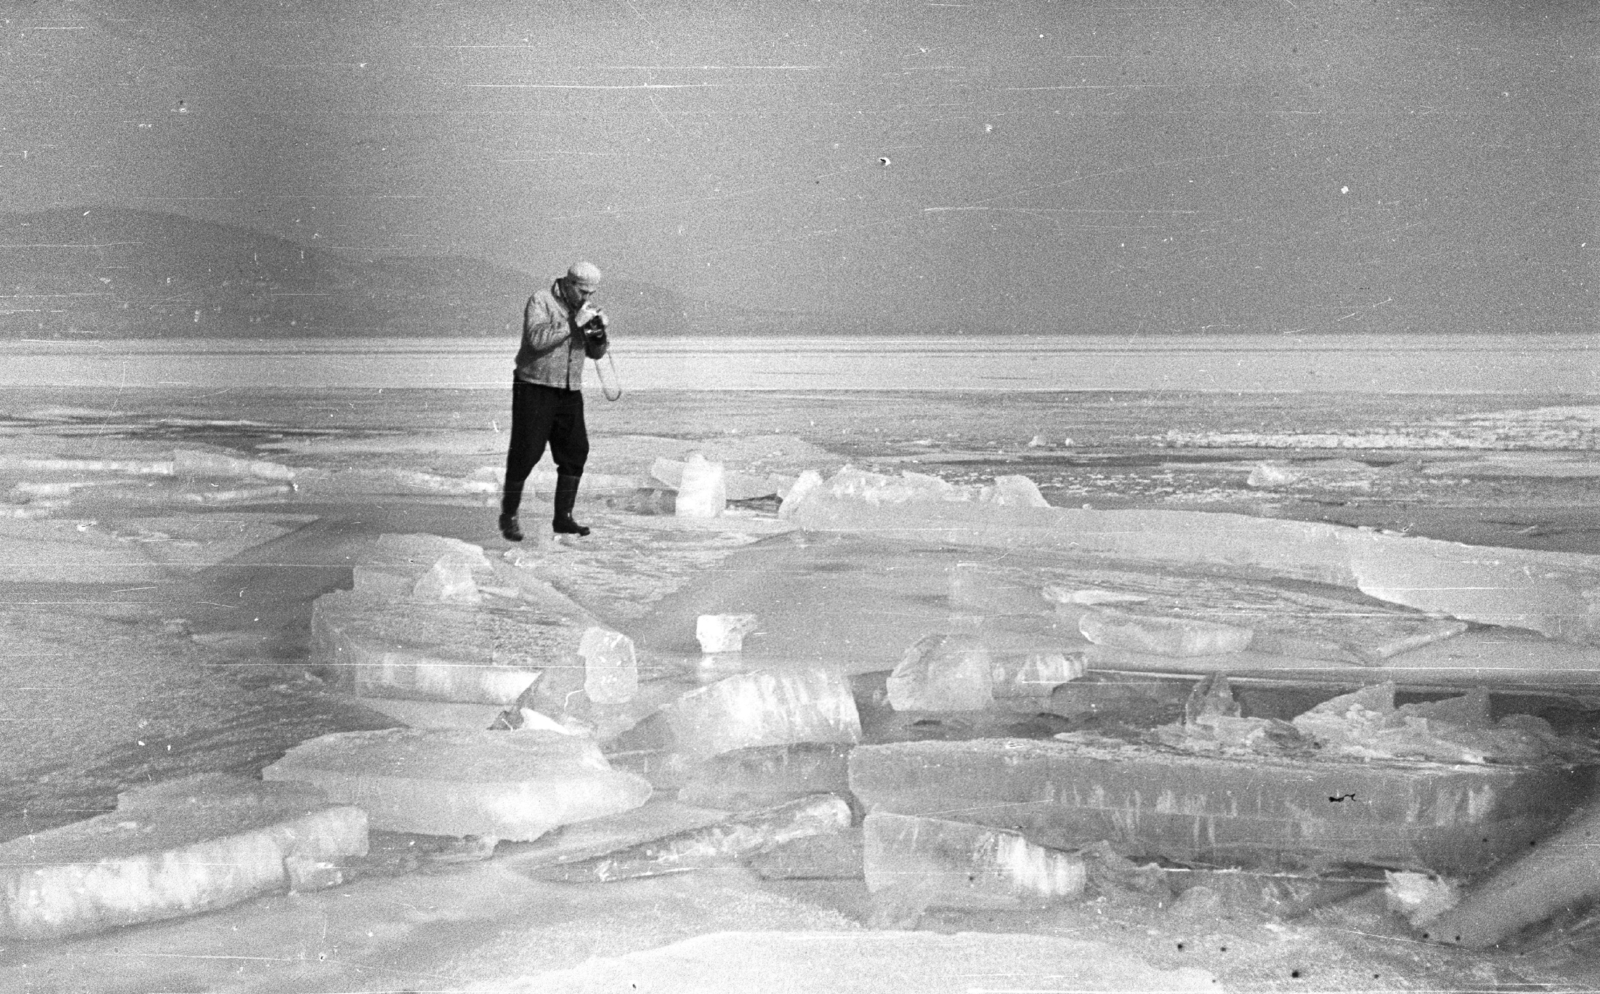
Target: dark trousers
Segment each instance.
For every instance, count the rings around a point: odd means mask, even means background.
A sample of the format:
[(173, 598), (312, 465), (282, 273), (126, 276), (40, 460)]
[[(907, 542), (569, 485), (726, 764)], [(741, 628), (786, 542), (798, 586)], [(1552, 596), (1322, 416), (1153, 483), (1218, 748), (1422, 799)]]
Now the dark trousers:
[(525, 481), (548, 445), (560, 476), (572, 477), (574, 481), (582, 474), (589, 450), (582, 392), (516, 381), (513, 386), (512, 421), (501, 512), (510, 516), (518, 513)]

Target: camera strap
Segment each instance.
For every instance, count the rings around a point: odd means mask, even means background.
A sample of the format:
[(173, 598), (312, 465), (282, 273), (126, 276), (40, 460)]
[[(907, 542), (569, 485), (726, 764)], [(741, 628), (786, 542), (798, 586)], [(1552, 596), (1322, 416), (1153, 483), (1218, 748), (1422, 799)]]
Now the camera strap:
[(620, 379), (609, 349), (603, 357), (604, 364), (600, 358), (592, 360), (600, 380), (603, 394), (608, 401), (615, 401), (621, 398), (622, 392)]

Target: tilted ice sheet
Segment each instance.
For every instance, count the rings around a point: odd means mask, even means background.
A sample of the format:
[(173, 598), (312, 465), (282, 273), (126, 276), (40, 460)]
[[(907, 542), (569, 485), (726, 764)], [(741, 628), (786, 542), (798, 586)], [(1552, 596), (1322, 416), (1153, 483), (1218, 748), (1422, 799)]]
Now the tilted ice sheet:
[(1051, 585), (1068, 590), (1099, 589), (1147, 598), (1135, 612), (1235, 625), (1273, 633), (1353, 644), (1379, 644), (1408, 635), (1431, 620), (1423, 615), (1336, 587), (1216, 575), (1193, 571), (1082, 563), (1019, 562), (1011, 556), (972, 557), (990, 584), (1006, 583), (1037, 590)]

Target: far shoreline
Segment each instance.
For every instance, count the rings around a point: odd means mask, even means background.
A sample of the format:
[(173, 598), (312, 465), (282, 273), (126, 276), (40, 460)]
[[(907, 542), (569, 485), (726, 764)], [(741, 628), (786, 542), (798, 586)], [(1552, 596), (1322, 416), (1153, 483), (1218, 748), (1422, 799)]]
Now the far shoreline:
[[(1487, 394), (1600, 397), (1600, 334), (1425, 336), (1341, 335), (1116, 336), (732, 337), (616, 337), (612, 354), (625, 390), (925, 392), (1074, 393), (1095, 391), (1236, 394)], [(312, 391), (355, 388), (502, 389), (510, 382), (514, 337), (487, 338), (318, 338), (284, 339), (182, 338), (107, 340), (0, 340), (0, 389), (37, 386), (229, 390), (278, 387)]]

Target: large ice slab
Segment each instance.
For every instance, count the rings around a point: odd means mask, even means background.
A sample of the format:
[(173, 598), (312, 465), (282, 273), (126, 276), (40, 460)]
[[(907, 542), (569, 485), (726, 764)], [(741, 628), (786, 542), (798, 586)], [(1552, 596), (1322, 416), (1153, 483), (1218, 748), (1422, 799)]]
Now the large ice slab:
[(368, 696), (361, 699), (361, 705), (406, 726), (416, 728), (444, 728), (476, 731), (495, 728), (505, 710), (501, 705), (400, 699)]
[(330, 673), (342, 686), (364, 696), (510, 705), (543, 674), (545, 686), (563, 694), (585, 690), (597, 704), (630, 699), (637, 686), (637, 665), (631, 640), (598, 624), (593, 616), (532, 573), (508, 562), (488, 560), (479, 546), (439, 536), (384, 534), (366, 549), (354, 570), (355, 589), (326, 594), (314, 601), (311, 627), (313, 664)]
[(806, 493), (786, 513), (805, 530), (862, 531), (903, 540), (998, 548), (1050, 550), (1076, 555), (1139, 562), (1182, 564), (1254, 575), (1260, 573), (1352, 587), (1384, 600), (1469, 621), (1525, 628), (1558, 638), (1592, 642), (1600, 640), (1600, 565), (1591, 557), (1576, 554), (1482, 547), (1329, 525), (1231, 514), (1161, 510), (1102, 511), (1031, 507), (948, 499), (939, 487), (920, 479), (897, 485), (863, 485), (859, 471), (843, 472)]
[(0, 939), (52, 939), (223, 907), (263, 893), (328, 885), (339, 882), (338, 863), (367, 852), (368, 821), (360, 808), (330, 803), (317, 789), (303, 784), (267, 783), (217, 775), (201, 775), (119, 794), (117, 811), (74, 824), (0, 844)]
[(418, 600), (470, 604), (480, 603), (482, 598), (473, 575), (473, 562), (465, 557), (447, 555), (441, 557), (413, 584), (410, 592), (412, 597)]
[(732, 750), (807, 742), (853, 744), (861, 739), (861, 726), (849, 682), (841, 671), (824, 665), (743, 672), (687, 693), (657, 710), (610, 744), (611, 753), (643, 768), (658, 786), (678, 786), (689, 765)]
[(964, 633), (939, 633), (925, 636), (910, 646), (887, 679), (886, 687), (889, 703), (895, 710), (958, 711), (983, 710), (994, 704), (993, 665), (989, 650), (978, 637)]
[(1574, 908), (1590, 904), (1600, 889), (1600, 809), (1591, 806), (1553, 835), (1538, 842), (1473, 889), (1455, 906), (1424, 925), (1424, 939), (1478, 949), (1496, 945), (1528, 926)]
[(1120, 611), (1130, 615), (1216, 622), (1254, 631), (1248, 649), (1259, 654), (1324, 660), (1359, 666), (1382, 665), (1386, 660), (1431, 642), (1454, 637), (1467, 628), (1464, 622), (1437, 619), (1398, 605), (1387, 605), (1352, 588), (1325, 585), (1315, 588), (1259, 574), (1223, 573), (1198, 563), (1175, 569), (1166, 566), (1116, 562), (1052, 553), (1008, 552), (999, 556), (968, 552), (977, 561), (961, 562), (950, 570), (950, 599), (953, 609), (982, 614), (991, 627), (1004, 617), (1012, 628), (1040, 612), (1040, 600), (1057, 621), (1069, 623), (1078, 635), (1083, 617), (1093, 610)]
[(1501, 548), (1486, 548), (1358, 530), (1343, 537), (1358, 589), (1369, 595), (1423, 611), (1443, 613), (1464, 620), (1533, 630), (1554, 638), (1600, 643), (1600, 564), (1594, 556)]
[(687, 804), (729, 810), (751, 810), (770, 806), (810, 794), (821, 793), (844, 794), (848, 792), (848, 744), (807, 742), (788, 745), (754, 747), (731, 751), (702, 761), (689, 768), (679, 792), (679, 800)]
[(870, 893), (900, 892), (922, 907), (1007, 908), (1041, 905), (1081, 897), (1086, 881), (1086, 866), (1081, 856), (1032, 844), (1019, 833), (990, 826), (876, 811), (864, 819), (864, 880)]
[[(784, 494), (793, 484), (795, 478), (779, 474), (759, 475), (725, 468), (723, 473), (724, 493), (726, 501), (739, 501)], [(652, 480), (676, 491), (682, 486), (686, 465), (683, 461), (657, 457), (651, 465), (650, 476)]]
[(539, 871), (540, 878), (576, 882), (603, 882), (661, 875), (727, 865), (796, 840), (838, 833), (849, 827), (853, 816), (847, 801), (830, 794), (815, 794), (765, 809), (745, 812), (709, 825), (637, 845), (586, 861), (566, 864)]
[(1036, 652), (1032, 653), (1000, 654), (992, 657), (992, 686), (995, 697), (1001, 699), (1029, 699), (1048, 698), (1060, 684), (1083, 678), (1087, 669), (1087, 659), (1082, 653)]
[(1028, 507), (1049, 507), (1032, 479), (1019, 475), (997, 476), (991, 485), (961, 486), (949, 483), (938, 476), (908, 471), (893, 475), (865, 471), (846, 465), (820, 487), (822, 493), (864, 501), (871, 504), (893, 506), (931, 502), (970, 502), (983, 504)]
[(577, 652), (583, 662), (584, 680), (583, 688), (588, 700), (598, 704), (619, 704), (631, 700), (638, 691), (637, 659), (634, 644), (628, 636), (597, 626), (589, 626), (581, 636)]
[(1145, 615), (1105, 608), (1085, 613), (1078, 622), (1083, 636), (1096, 644), (1169, 656), (1187, 657), (1241, 652), (1251, 644), (1255, 634), (1253, 629), (1194, 619)]
[(541, 677), (541, 670), (467, 659), (438, 650), (386, 649), (357, 638), (341, 638), (335, 648), (338, 684), (361, 697), (391, 697), (403, 700), (511, 705)]
[(530, 844), (498, 847), (494, 857), (508, 867), (522, 873), (540, 872), (553, 867), (584, 862), (706, 827), (728, 818), (728, 812), (691, 806), (656, 794), (643, 806), (620, 813), (569, 825)]
[(464, 563), (473, 571), (490, 571), (492, 566), (481, 547), (461, 540), (428, 533), (383, 533), (374, 540), (362, 561), (367, 564), (408, 571), (417, 580), (443, 558)]
[(467, 609), (443, 605), (425, 606), (348, 591), (323, 595), (314, 602), (311, 626), (312, 664), (332, 674), (338, 684), (359, 695), (510, 705), (538, 677), (541, 662), (556, 659), (575, 666), (573, 653), (583, 634), (577, 626), (525, 626)]
[(697, 452), (690, 456), (683, 466), (675, 502), (675, 516), (682, 518), (710, 518), (718, 516), (724, 511), (727, 499), (723, 464), (709, 461)]
[(640, 777), (612, 768), (591, 738), (544, 731), (479, 732), (439, 729), (391, 729), (368, 732), (335, 733), (300, 744), (262, 772), (264, 779), (304, 781), (321, 789), (330, 799), (359, 806), (368, 813), (373, 828), (422, 834), (491, 836), (511, 840), (531, 840), (560, 825), (617, 813), (642, 805), (651, 794), (650, 785)]
[(1547, 722), (1529, 715), (1508, 715), (1497, 722), (1491, 720), (1488, 695), (1482, 687), (1464, 696), (1438, 701), (1395, 706), (1395, 684), (1386, 682), (1326, 701), (1293, 718), (1294, 727), (1314, 740), (1325, 754), (1361, 758), (1416, 758), (1447, 762), (1486, 763), (1525, 763), (1545, 760), (1559, 743)]
[(1600, 647), (1549, 639), (1533, 633), (1501, 629), (1479, 629), (1405, 651), (1385, 660), (1381, 672), (1385, 678), (1399, 682), (1462, 686), (1512, 682), (1584, 688), (1591, 688), (1600, 682)]
[(699, 615), (696, 621), (696, 639), (704, 653), (741, 652), (743, 648), (743, 637), (756, 630), (758, 622), (756, 616), (748, 614)]
[(1474, 873), (1550, 830), (1582, 795), (1587, 775), (1571, 768), (1543, 766), (1471, 766), (1413, 762), (1295, 761), (1263, 756), (1240, 758), (1195, 755), (1154, 746), (991, 738), (964, 742), (916, 742), (856, 747), (850, 758), (851, 790), (868, 811), (951, 818), (1020, 831), (1032, 842), (1066, 850), (1107, 839), (1128, 856), (1246, 867), (1305, 866), (1350, 863), (1449, 873)]

